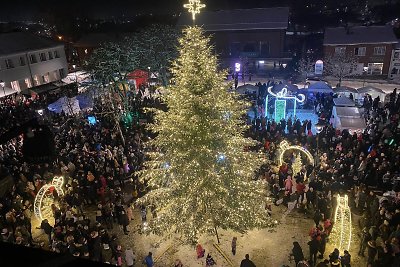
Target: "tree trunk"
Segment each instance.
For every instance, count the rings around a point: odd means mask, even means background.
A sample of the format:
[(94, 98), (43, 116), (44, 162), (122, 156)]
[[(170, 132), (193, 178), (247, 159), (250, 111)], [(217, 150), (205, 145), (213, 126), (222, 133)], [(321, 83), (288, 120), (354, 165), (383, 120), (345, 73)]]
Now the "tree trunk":
[(220, 244), (220, 241), (218, 233), (217, 228), (215, 225), (214, 228), (217, 239), (218, 244)]

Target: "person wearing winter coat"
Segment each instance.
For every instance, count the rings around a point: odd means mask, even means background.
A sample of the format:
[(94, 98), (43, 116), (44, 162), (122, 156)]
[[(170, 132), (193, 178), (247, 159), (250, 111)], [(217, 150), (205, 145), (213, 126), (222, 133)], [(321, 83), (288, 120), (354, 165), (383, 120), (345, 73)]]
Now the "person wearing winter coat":
[(132, 248), (128, 247), (125, 251), (125, 260), (126, 264), (128, 267), (132, 267), (134, 266), (136, 261), (136, 257), (134, 253), (133, 252)]
[(302, 249), (300, 245), (296, 240), (295, 242), (293, 242), (292, 254), (294, 258), (296, 265), (296, 267), (299, 262), (304, 260), (304, 255)]
[(129, 224), (129, 220), (127, 215), (125, 211), (124, 210), (120, 212), (120, 216), (119, 221), (123, 228), (124, 234), (127, 235), (128, 235), (129, 230), (128, 232), (127, 227)]

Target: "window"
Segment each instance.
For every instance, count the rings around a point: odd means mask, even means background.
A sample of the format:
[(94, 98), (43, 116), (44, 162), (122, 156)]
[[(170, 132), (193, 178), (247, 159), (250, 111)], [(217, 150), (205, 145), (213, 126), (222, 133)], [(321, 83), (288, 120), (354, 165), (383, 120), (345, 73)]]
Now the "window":
[(13, 63), (11, 59), (7, 59), (5, 60), (6, 66), (7, 69), (14, 68), (14, 67)]
[(53, 59), (53, 54), (51, 50), (50, 52), (49, 50), (48, 55), (49, 60)]
[(30, 78), (26, 78), (25, 81), (26, 86), (27, 88), (31, 88), (32, 86), (32, 82)]
[(59, 58), (60, 57), (58, 52), (56, 49), (54, 52), (54, 56), (55, 58)]
[(383, 64), (384, 63), (368, 63), (368, 74), (373, 75), (380, 75), (382, 74)]
[(354, 55), (359, 56), (365, 56), (366, 52), (366, 47), (357, 47), (356, 49), (355, 47), (354, 54)]
[(61, 79), (65, 77), (65, 73), (64, 69), (59, 69), (60, 79)]
[(335, 47), (335, 54), (344, 54), (346, 51), (346, 47)]
[(23, 57), (21, 57), (19, 58), (20, 66), (25, 66), (26, 65), (25, 58)]
[(17, 81), (12, 81), (11, 84), (12, 89), (18, 92), (20, 91), (20, 89), (19, 82)]
[(49, 83), (50, 82), (49, 78), (49, 74), (48, 73), (44, 75), (43, 76), (43, 82), (45, 83)]
[(385, 55), (386, 51), (386, 47), (374, 47), (374, 55)]
[(40, 84), (38, 75), (34, 75), (34, 79), (33, 77), (35, 86), (41, 85)]
[(37, 63), (37, 60), (36, 55), (33, 54), (29, 56), (30, 58), (30, 63), (32, 64)]
[(393, 58), (396, 59), (400, 59), (400, 52), (395, 52)]
[(46, 58), (46, 54), (44, 53), (40, 53), (40, 59), (42, 62), (48, 60)]

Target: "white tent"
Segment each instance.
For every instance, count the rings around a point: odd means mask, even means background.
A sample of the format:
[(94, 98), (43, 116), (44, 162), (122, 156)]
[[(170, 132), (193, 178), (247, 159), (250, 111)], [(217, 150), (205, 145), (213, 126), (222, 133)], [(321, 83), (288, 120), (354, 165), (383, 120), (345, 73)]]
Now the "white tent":
[(346, 97), (342, 96), (343, 97), (334, 98), (333, 101), (335, 106), (346, 107), (355, 107), (355, 102), (350, 99)]
[(379, 96), (381, 101), (384, 101), (386, 94), (384, 91), (378, 88), (370, 86), (365, 86), (367, 87), (364, 87), (357, 89), (359, 96), (359, 98), (363, 98), (365, 94), (370, 94), (373, 99)]
[(236, 91), (239, 94), (254, 93), (258, 94), (259, 87), (254, 85), (249, 84), (245, 84), (247, 85), (239, 86)]
[(332, 113), (334, 117), (334, 124), (333, 126), (337, 129), (342, 130), (346, 129), (350, 131), (362, 132), (366, 127), (365, 121), (359, 108), (355, 107), (334, 106), (332, 112)]

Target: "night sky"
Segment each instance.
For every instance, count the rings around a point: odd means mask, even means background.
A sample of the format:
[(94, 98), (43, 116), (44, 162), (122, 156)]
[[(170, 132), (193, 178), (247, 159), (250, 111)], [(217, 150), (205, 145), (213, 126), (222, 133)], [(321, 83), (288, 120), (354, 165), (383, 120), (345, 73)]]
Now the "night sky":
[[(189, 0), (96, 0), (6, 0), (1, 2), (0, 15), (0, 21), (18, 19), (34, 19), (41, 16), (45, 13), (60, 14), (73, 14), (86, 16), (92, 18), (99, 18), (115, 16), (122, 16), (131, 17), (137, 14), (149, 13), (158, 14), (170, 14), (182, 12), (182, 6)], [(202, 0), (207, 6), (207, 10), (241, 8), (280, 6), (289, 4), (290, 0)]]

